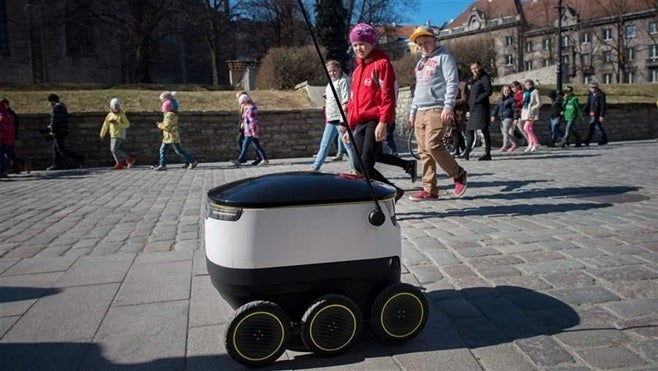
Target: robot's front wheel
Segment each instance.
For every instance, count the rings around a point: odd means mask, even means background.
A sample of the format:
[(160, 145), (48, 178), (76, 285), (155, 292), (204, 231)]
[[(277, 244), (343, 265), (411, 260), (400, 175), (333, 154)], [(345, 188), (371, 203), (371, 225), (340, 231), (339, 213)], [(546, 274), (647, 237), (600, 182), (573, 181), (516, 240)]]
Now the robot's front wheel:
[(225, 344), (228, 354), (236, 361), (247, 366), (259, 366), (268, 364), (279, 358), (286, 348), (290, 332), (290, 321), (286, 313), (277, 304), (266, 301), (254, 301), (243, 305), (236, 310), (228, 323), (225, 336)]
[(342, 295), (326, 295), (314, 301), (306, 311), (302, 318), (301, 325), (301, 339), (308, 350), (318, 354), (327, 355), (337, 354), (347, 349), (358, 336), (362, 326), (362, 316), (357, 304), (347, 297)]
[(370, 325), (375, 335), (383, 342), (399, 342), (408, 340), (418, 335), (425, 325), (428, 317), (428, 305), (426, 299), (420, 290), (411, 285), (403, 283), (398, 283), (386, 287), (377, 297), (374, 302), (371, 310)]

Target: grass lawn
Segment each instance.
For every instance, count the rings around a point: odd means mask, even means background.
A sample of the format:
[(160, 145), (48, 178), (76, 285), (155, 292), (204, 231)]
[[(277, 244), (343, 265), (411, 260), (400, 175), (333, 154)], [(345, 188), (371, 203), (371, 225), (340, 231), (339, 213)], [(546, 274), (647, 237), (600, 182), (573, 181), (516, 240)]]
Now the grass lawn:
[[(12, 107), (19, 113), (49, 113), (51, 109), (47, 101), (47, 95), (52, 92), (57, 93), (71, 112), (107, 112), (110, 99), (116, 97), (121, 99), (127, 112), (155, 112), (159, 110), (159, 93), (164, 90), (177, 90), (181, 111), (231, 111), (237, 109), (235, 91), (213, 91), (196, 85), (174, 86), (163, 85), (106, 87), (89, 84), (54, 84), (38, 86), (18, 86), (12, 87), (0, 86), (0, 97), (5, 97), (9, 99)], [(293, 91), (254, 90), (250, 94), (261, 110), (284, 110), (313, 108), (304, 90)], [(601, 85), (602, 90), (607, 94), (607, 103), (656, 103), (658, 99), (658, 84), (623, 84), (619, 85)], [(575, 94), (579, 97), (580, 102), (584, 104), (588, 90), (586, 84), (568, 84), (574, 87)], [(550, 103), (546, 93), (556, 87), (549, 85), (539, 85), (543, 103)], [(495, 87), (495, 91), (491, 99), (493, 103), (499, 97), (499, 87)]]

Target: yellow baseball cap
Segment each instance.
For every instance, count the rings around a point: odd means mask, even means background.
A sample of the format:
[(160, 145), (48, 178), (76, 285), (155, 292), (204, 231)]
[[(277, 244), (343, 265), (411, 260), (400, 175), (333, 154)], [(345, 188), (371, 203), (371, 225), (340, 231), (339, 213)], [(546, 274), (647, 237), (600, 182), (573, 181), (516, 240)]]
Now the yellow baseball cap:
[(429, 27), (423, 26), (418, 26), (414, 31), (409, 37), (409, 38), (412, 42), (416, 43), (416, 39), (421, 36), (426, 36), (435, 37), (434, 33), (432, 31)]

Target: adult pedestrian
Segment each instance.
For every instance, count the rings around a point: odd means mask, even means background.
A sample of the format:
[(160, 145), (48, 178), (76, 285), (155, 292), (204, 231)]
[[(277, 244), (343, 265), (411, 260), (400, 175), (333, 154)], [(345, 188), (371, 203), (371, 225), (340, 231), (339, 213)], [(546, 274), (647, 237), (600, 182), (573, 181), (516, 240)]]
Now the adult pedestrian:
[(539, 144), (539, 142), (534, 132), (534, 123), (539, 120), (539, 111), (541, 104), (538, 91), (535, 87), (534, 83), (531, 79), (527, 79), (524, 83), (525, 89), (523, 95), (523, 105), (521, 113), (521, 122), (523, 122), (523, 129), (528, 138), (528, 145), (524, 152), (534, 152)]
[(551, 140), (549, 146), (554, 147), (564, 135), (560, 128), (562, 117), (562, 108), (564, 99), (561, 92), (555, 90), (551, 90), (548, 94), (548, 96), (551, 100), (551, 105), (550, 109), (549, 122), (550, 128), (549, 126)]
[(466, 118), (468, 111), (468, 102), (470, 93), (468, 87), (467, 81), (460, 81), (458, 84), (458, 90), (454, 108), (451, 134), (452, 138), (453, 148), (454, 150), (452, 154), (455, 157), (461, 157), (465, 151), (466, 148), (465, 143), (464, 133), (466, 122)]
[(509, 85), (504, 85), (501, 90), (501, 95), (492, 111), (491, 120), (492, 124), (497, 119), (499, 120), (502, 137), (502, 145), (498, 152), (505, 152), (509, 150), (514, 150), (518, 145), (514, 136), (509, 134), (512, 122), (518, 118), (517, 113), (515, 100)]
[(11, 108), (10, 103), (8, 99), (3, 97), (4, 98), (0, 98), (0, 103), (4, 103), (6, 106), (6, 110), (8, 114), (13, 120), (13, 141), (7, 145), (5, 157), (9, 160), (11, 166), (14, 173), (18, 174), (21, 172), (21, 168), (28, 174), (32, 171), (31, 161), (25, 161), (17, 155), (16, 148), (16, 140), (18, 139), (19, 123), (19, 117), (17, 113)]
[(467, 141), (464, 159), (469, 160), (471, 151), (475, 140), (475, 134), (476, 130), (481, 130), (483, 135), (484, 143), (484, 154), (477, 159), (483, 161), (491, 160), (491, 148), (490, 119), (491, 115), (489, 98), (492, 93), (492, 89), (491, 80), (488, 74), (483, 70), (480, 61), (474, 61), (470, 63), (470, 69), (472, 73), (472, 77), (469, 81), (469, 88), (470, 92), (469, 99), (469, 109), (470, 115), (466, 127)]
[(583, 143), (585, 146), (589, 146), (591, 140), (594, 134), (595, 130), (598, 130), (600, 134), (598, 145), (604, 145), (608, 143), (608, 140), (606, 132), (602, 125), (604, 121), (607, 107), (605, 93), (599, 88), (599, 84), (596, 82), (592, 82), (588, 84), (589, 92), (584, 109), (585, 114), (589, 115), (589, 129), (588, 134)]
[[(404, 195), (404, 190), (396, 186), (380, 173), (375, 167), (378, 152), (386, 135), (387, 126), (392, 124), (395, 118), (396, 100), (396, 79), (393, 67), (387, 54), (377, 47), (378, 41), (378, 34), (369, 24), (359, 23), (351, 30), (349, 36), (351, 45), (356, 57), (356, 66), (352, 75), (350, 99), (348, 105), (348, 124), (353, 131), (354, 143), (358, 152), (361, 156), (361, 160), (355, 163), (358, 171), (372, 179), (391, 185), (396, 189), (396, 201)], [(349, 133), (344, 133), (345, 138)]]
[(467, 186), (467, 172), (458, 164), (445, 147), (443, 141), (444, 133), (454, 120), (454, 108), (458, 90), (459, 76), (457, 65), (454, 58), (445, 47), (441, 46), (431, 30), (427, 27), (420, 27), (415, 29), (410, 38), (418, 47), (422, 56), (415, 67), (416, 83), (410, 113), (409, 124), (414, 130), (418, 145), (422, 170), (423, 189), (408, 198), (413, 201), (438, 200), (438, 191), (436, 175), (437, 164), (454, 182), (454, 195), (459, 198), (465, 193)]
[(58, 95), (53, 93), (48, 96), (48, 101), (52, 107), (51, 118), (48, 126), (49, 134), (52, 138), (51, 144), (52, 156), (52, 164), (46, 170), (58, 170), (63, 168), (63, 163), (62, 161), (64, 157), (72, 158), (78, 166), (82, 166), (84, 157), (76, 152), (69, 150), (65, 147), (65, 140), (69, 133), (69, 115), (66, 106), (61, 102)]
[(577, 97), (573, 93), (573, 87), (567, 85), (564, 89), (564, 94), (565, 96), (562, 108), (566, 125), (564, 136), (556, 145), (566, 148), (569, 144), (569, 139), (572, 134), (575, 140), (575, 147), (581, 147), (581, 141), (576, 126), (576, 122), (582, 118), (582, 111)]

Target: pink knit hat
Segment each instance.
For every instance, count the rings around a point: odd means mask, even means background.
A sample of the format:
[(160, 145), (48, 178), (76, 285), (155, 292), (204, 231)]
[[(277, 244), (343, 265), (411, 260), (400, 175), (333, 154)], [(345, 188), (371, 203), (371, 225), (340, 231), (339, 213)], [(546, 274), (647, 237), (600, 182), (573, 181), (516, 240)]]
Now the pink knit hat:
[(166, 100), (162, 103), (161, 110), (163, 112), (169, 112), (173, 111), (174, 106), (171, 100)]
[(369, 25), (364, 23), (360, 23), (355, 26), (351, 31), (349, 35), (351, 44), (352, 43), (357, 41), (364, 42), (369, 44), (376, 45), (378, 40), (378, 36), (376, 31)]

